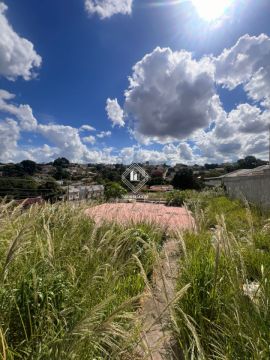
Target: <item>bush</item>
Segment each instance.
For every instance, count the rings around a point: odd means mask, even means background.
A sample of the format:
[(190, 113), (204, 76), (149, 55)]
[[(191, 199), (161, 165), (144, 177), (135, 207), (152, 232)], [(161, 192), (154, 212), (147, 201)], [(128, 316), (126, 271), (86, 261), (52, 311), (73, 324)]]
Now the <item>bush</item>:
[[(197, 233), (185, 233), (182, 244), (185, 255), (181, 262), (177, 288), (182, 289), (186, 284), (190, 284), (190, 288), (184, 297), (178, 301), (175, 307), (175, 334), (185, 359), (270, 359), (269, 334), (270, 319), (268, 307), (270, 296), (270, 287), (268, 279), (270, 271), (269, 221), (266, 225), (264, 217), (256, 209), (251, 208), (238, 201), (233, 201), (214, 193), (204, 192), (191, 195), (195, 210), (194, 214), (197, 227)], [(197, 195), (197, 206), (195, 199)]]
[(0, 206), (1, 233), (0, 252), (0, 353), (5, 353), (5, 359), (33, 359), (38, 360), (87, 359), (116, 359), (120, 349), (123, 357), (130, 352), (132, 342), (138, 334), (133, 322), (138, 303), (137, 296), (143, 292), (145, 283), (139, 267), (133, 255), (138, 257), (147, 273), (151, 272), (154, 259), (152, 245), (160, 247), (163, 240), (163, 234), (149, 225), (139, 224), (134, 227), (124, 227), (110, 224), (97, 227), (91, 220), (84, 215), (84, 209), (68, 204), (62, 204), (35, 206), (24, 212), (10, 204)]
[(110, 182), (105, 185), (105, 198), (106, 200), (122, 198), (122, 196), (126, 194), (127, 192), (127, 190), (125, 189), (119, 184), (115, 182)]
[(183, 205), (185, 200), (185, 196), (184, 192), (180, 191), (173, 191), (169, 193), (168, 193), (166, 197), (166, 204), (169, 206), (181, 206)]

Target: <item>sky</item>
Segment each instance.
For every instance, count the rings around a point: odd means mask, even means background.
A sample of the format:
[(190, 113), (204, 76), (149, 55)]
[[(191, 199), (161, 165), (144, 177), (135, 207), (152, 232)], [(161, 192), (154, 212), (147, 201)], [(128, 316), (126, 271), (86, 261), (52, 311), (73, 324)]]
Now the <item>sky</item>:
[(0, 0), (0, 162), (18, 162), (27, 159), (46, 163), (63, 156), (73, 162), (86, 163), (123, 163), (142, 162), (174, 164), (178, 163), (195, 164), (231, 162), (250, 154), (266, 160), (268, 156), (268, 128), (270, 121), (270, 0), (48, 0), (44, 1), (28, 0)]

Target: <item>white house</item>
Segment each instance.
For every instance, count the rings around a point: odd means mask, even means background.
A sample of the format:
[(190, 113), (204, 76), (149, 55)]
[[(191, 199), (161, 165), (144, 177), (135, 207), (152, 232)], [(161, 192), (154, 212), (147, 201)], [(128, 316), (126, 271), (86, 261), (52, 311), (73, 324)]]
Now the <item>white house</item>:
[(69, 201), (87, 200), (100, 198), (104, 196), (104, 186), (102, 185), (75, 185), (77, 186), (72, 186), (68, 187), (67, 192), (67, 197)]

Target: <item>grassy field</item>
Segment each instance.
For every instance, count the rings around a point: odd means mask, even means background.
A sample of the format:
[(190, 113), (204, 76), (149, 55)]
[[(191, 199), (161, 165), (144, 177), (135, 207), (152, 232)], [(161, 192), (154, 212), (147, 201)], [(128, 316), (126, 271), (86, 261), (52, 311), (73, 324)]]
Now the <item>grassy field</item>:
[(63, 204), (49, 205), (42, 207), (35, 207), (23, 212), (12, 204), (1, 204), (0, 209), (0, 227), (1, 231), (0, 248), (0, 358), (4, 360), (15, 359), (51, 360), (58, 359), (129, 359), (130, 349), (134, 346), (139, 330), (135, 325), (134, 318), (139, 304), (138, 298), (145, 288), (145, 279), (140, 269), (141, 264), (147, 276), (151, 274), (155, 250), (161, 248), (164, 236), (161, 230), (142, 224), (131, 227), (123, 227), (110, 224), (97, 227), (84, 215), (83, 208)]
[[(62, 204), (35, 206), (26, 211), (11, 204), (1, 203), (0, 211), (0, 360), (26, 359), (43, 360), (81, 359), (86, 360), (134, 360), (133, 350), (139, 340), (140, 324), (137, 320), (139, 299), (151, 274), (158, 253), (166, 237), (162, 229), (144, 224), (125, 226), (111, 224), (97, 226), (84, 215), (84, 206)], [(270, 264), (270, 222), (268, 215), (237, 201), (228, 200), (220, 191), (202, 192), (186, 191), (177, 194), (177, 201), (184, 201), (193, 213), (196, 223), (196, 230), (179, 236), (182, 252), (179, 262), (178, 290), (190, 285), (184, 296), (175, 304), (172, 319), (172, 328), (178, 347), (182, 350), (184, 359), (233, 359), (270, 359), (270, 317), (269, 310), (270, 288), (269, 280)]]
[(241, 359), (270, 359), (270, 314), (269, 310), (270, 288), (269, 278), (270, 266), (270, 221), (267, 214), (261, 214), (259, 210), (250, 207), (237, 201), (233, 201), (212, 192), (196, 193), (190, 192), (186, 199), (189, 206), (193, 211), (198, 229), (195, 233), (186, 233), (182, 241), (183, 257), (180, 262), (180, 269), (178, 283), (179, 289), (187, 284), (191, 285), (187, 293), (176, 305), (173, 320), (175, 335), (186, 359), (226, 359), (230, 360)]

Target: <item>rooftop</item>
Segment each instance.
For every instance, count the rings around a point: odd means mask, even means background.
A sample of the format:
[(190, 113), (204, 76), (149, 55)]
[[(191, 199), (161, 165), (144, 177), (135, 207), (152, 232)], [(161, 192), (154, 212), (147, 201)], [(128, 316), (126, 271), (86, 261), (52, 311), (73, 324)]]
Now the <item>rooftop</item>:
[(269, 165), (263, 165), (256, 168), (250, 169), (242, 169), (236, 170), (232, 172), (217, 177), (205, 178), (205, 180), (210, 180), (226, 178), (230, 177), (247, 176), (251, 176), (264, 175), (264, 171), (269, 169)]

